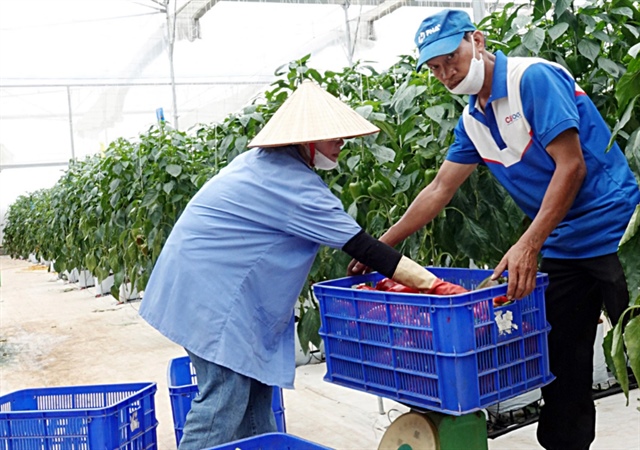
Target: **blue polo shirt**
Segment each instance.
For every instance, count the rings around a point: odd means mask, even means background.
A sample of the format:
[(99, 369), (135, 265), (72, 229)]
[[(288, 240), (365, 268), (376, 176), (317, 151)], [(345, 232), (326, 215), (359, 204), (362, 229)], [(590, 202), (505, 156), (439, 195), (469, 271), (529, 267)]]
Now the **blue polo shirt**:
[(294, 308), (320, 245), (341, 248), (362, 229), (344, 210), (342, 204), (314, 170), (307, 166), (294, 146), (271, 149), (253, 149), (238, 156), (194, 196), (175, 225), (154, 267), (139, 311), (142, 317), (165, 336), (198, 356), (270, 385), (293, 388), (295, 369), (294, 328)]
[(607, 153), (611, 132), (594, 104), (565, 69), (558, 65), (538, 58), (509, 58), (497, 51), (493, 75), (492, 92), (483, 114), (477, 103), (477, 96), (470, 96), (469, 103), (455, 129), (455, 141), (448, 151), (447, 160), (464, 164), (485, 164), (527, 215), (533, 219), (538, 212), (555, 168), (555, 162), (544, 148), (562, 132), (571, 128), (577, 128), (587, 169), (587, 174), (574, 202), (564, 219), (546, 240), (542, 250), (543, 256), (551, 258), (588, 258), (616, 252), (621, 237), (636, 206), (640, 201), (640, 191), (624, 155), (616, 143)]

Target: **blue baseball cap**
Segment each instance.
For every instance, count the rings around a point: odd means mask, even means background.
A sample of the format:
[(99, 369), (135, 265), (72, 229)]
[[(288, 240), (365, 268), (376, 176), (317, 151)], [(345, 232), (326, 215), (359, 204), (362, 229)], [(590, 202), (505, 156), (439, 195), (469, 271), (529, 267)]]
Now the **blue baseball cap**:
[(420, 70), (421, 66), (427, 61), (435, 57), (453, 52), (460, 44), (466, 32), (476, 30), (475, 26), (466, 12), (459, 10), (454, 10), (446, 9), (436, 14), (428, 17), (421, 23), (415, 37), (415, 42), (420, 52), (416, 70)]

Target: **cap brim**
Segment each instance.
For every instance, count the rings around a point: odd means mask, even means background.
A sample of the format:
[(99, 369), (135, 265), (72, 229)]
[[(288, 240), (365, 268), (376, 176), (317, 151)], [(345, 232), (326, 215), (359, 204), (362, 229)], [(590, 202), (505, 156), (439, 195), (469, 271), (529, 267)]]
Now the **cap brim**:
[(451, 53), (458, 48), (466, 32), (464, 31), (459, 33), (443, 38), (421, 49), (418, 61), (416, 67), (416, 71), (420, 71), (422, 65), (429, 60), (435, 57)]

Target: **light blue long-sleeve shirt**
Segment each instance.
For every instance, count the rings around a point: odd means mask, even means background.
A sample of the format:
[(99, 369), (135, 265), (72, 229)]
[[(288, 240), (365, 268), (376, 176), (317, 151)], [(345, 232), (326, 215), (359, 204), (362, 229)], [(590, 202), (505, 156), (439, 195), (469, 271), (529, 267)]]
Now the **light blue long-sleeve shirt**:
[(192, 199), (174, 227), (151, 274), (140, 309), (141, 316), (168, 338), (202, 358), (271, 385), (293, 387), (295, 370), (294, 327), (294, 308), (320, 245), (341, 248), (362, 229), (345, 211), (339, 199), (333, 195), (325, 183), (302, 159), (294, 146), (272, 149), (254, 149), (241, 154), (207, 183)]

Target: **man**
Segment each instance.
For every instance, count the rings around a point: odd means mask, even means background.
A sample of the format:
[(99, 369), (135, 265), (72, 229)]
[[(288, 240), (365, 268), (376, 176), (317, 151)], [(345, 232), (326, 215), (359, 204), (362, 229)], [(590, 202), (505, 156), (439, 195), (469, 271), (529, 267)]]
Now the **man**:
[(255, 148), (240, 155), (204, 185), (189, 203), (172, 230), (151, 274), (140, 309), (141, 316), (168, 338), (185, 348), (195, 368), (199, 391), (186, 418), (179, 450), (198, 450), (276, 430), (275, 420), (271, 406), (272, 386), (293, 388), (295, 369), (294, 332), (294, 308), (320, 245), (338, 248), (401, 283), (435, 294), (460, 292), (463, 288), (440, 280), (422, 267), (366, 234), (343, 207), (314, 169), (329, 170), (335, 168), (344, 139), (379, 132), (378, 128), (320, 87), (309, 81), (303, 83), (278, 110), (249, 146)]
[[(512, 299), (524, 297), (534, 290), (538, 255), (542, 254), (541, 271), (548, 273), (550, 282), (546, 294), (547, 318), (552, 327), (549, 337), (550, 369), (557, 379), (542, 389), (544, 401), (537, 432), (539, 442), (545, 449), (587, 449), (595, 436), (595, 410), (591, 396), (593, 349), (599, 315), (604, 304), (614, 325), (629, 302), (625, 277), (616, 253), (619, 241), (640, 198), (638, 186), (624, 156), (617, 145), (607, 152), (611, 133), (595, 106), (563, 67), (538, 58), (510, 58), (499, 52), (492, 54), (486, 51), (484, 37), (463, 11), (445, 10), (423, 20), (415, 39), (420, 52), (417, 71), (424, 66), (453, 93), (470, 95), (469, 101), (455, 129), (455, 140), (435, 179), (414, 200), (402, 218), (379, 239), (393, 247), (429, 222), (445, 207), (459, 187), (479, 164), (485, 164), (532, 221), (528, 229), (506, 253), (495, 269), (494, 278), (509, 270), (507, 297)], [(366, 267), (352, 261), (349, 273), (359, 273)]]

